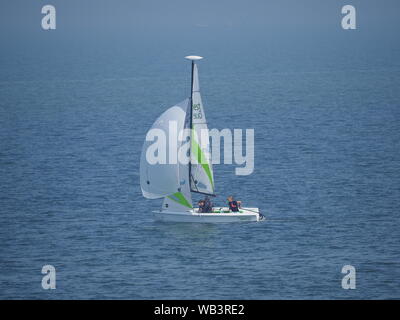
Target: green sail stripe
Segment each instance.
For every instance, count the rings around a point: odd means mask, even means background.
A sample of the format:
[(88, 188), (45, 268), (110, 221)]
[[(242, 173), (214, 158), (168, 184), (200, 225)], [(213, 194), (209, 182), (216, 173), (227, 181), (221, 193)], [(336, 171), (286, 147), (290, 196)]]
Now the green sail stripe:
[[(177, 192), (172, 195), (167, 197), (170, 199), (184, 206), (189, 208), (193, 208), (193, 207), (190, 203), (184, 196), (181, 192)], [(176, 197), (176, 199), (174, 198), (172, 197)]]
[(213, 189), (214, 191), (214, 185), (211, 170), (206, 158), (199, 145), (195, 140), (194, 138), (195, 132), (193, 128), (192, 131), (192, 151), (198, 163), (201, 164), (209, 179)]

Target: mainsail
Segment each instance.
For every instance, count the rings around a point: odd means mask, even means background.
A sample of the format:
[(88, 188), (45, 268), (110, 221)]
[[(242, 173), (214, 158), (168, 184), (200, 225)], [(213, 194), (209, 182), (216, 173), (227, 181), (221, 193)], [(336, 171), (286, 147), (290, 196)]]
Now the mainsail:
[(214, 181), (209, 138), (208, 129), (204, 109), (201, 98), (198, 75), (198, 70), (197, 65), (192, 59), (192, 91), (191, 95), (192, 109), (191, 130), (192, 128), (191, 148), (190, 181), (191, 191), (212, 195), (214, 195)]

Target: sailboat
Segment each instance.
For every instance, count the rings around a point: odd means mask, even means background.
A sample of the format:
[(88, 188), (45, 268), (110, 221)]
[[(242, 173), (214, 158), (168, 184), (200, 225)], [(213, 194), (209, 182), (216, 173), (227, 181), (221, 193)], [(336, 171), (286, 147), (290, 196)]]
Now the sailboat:
[[(185, 58), (191, 61), (191, 90), (190, 97), (166, 110), (154, 123), (150, 130), (160, 130), (166, 133), (167, 138), (161, 142), (169, 150), (168, 158), (176, 160), (180, 157), (183, 144), (187, 146), (188, 161), (174, 161), (166, 163), (150, 163), (147, 157), (149, 151), (152, 147), (153, 142), (146, 139), (143, 145), (140, 164), (140, 181), (142, 193), (145, 198), (152, 199), (164, 198), (161, 210), (153, 211), (156, 220), (176, 222), (202, 222), (206, 223), (260, 221), (264, 217), (259, 212), (259, 208), (240, 208), (238, 212), (233, 212), (227, 207), (213, 207), (212, 212), (203, 213), (200, 209), (194, 207), (192, 201), (192, 193), (196, 193), (211, 197), (215, 196), (215, 184), (211, 158), (211, 151), (206, 118), (200, 92), (197, 61), (203, 58), (199, 56), (186, 56)], [(185, 128), (189, 133), (185, 140), (174, 132), (184, 132)]]

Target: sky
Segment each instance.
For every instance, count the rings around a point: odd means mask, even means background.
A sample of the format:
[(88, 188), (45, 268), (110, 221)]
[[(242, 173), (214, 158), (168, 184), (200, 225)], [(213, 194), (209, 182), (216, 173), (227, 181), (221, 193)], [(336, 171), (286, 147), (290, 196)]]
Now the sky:
[(383, 31), (394, 35), (399, 26), (400, 2), (395, 0), (274, 0), (204, 0), (198, 1), (188, 0), (47, 0), (2, 0), (0, 4), (0, 34), (4, 41), (8, 37), (31, 37), (41, 31), (40, 22), (42, 17), (41, 10), (42, 6), (46, 4), (55, 5), (57, 12), (57, 31), (78, 37), (82, 35), (91, 36), (99, 36), (100, 31), (103, 35), (120, 35), (137, 37), (152, 34), (164, 35), (171, 31), (178, 35), (193, 32), (197, 29), (206, 29), (211, 33), (233, 33), (250, 32), (258, 35), (303, 29), (313, 33), (325, 30), (332, 32), (338, 32), (340, 28), (341, 12), (342, 6), (350, 4), (356, 7), (358, 27), (360, 31), (369, 32)]
[[(382, 60), (390, 59), (399, 54), (400, 1), (395, 0), (209, 0), (36, 0), (1, 0), (0, 5), (0, 67), (3, 71), (0, 78), (8, 79), (17, 77), (15, 70), (19, 70), (21, 75), (34, 74), (21, 67), (21, 60), (31, 68), (37, 68), (40, 75), (42, 66), (54, 64), (54, 68), (59, 67), (59, 61), (55, 57), (72, 63), (80, 57), (82, 63), (103, 57), (105, 62), (118, 57), (120, 65), (136, 63), (145, 64), (156, 60), (162, 55), (173, 63), (186, 54), (219, 55), (219, 60), (231, 54), (242, 55), (260, 61), (266, 50), (272, 50), (275, 56), (291, 54), (294, 60), (300, 55), (309, 57), (326, 53), (340, 55), (344, 52), (358, 52), (367, 53), (372, 50), (382, 50)], [(57, 30), (44, 31), (41, 26), (42, 7), (49, 4), (56, 8)], [(342, 30), (342, 6), (352, 4), (356, 8), (357, 30)], [(131, 59), (143, 59), (138, 62)], [(232, 68), (236, 62), (232, 60)]]

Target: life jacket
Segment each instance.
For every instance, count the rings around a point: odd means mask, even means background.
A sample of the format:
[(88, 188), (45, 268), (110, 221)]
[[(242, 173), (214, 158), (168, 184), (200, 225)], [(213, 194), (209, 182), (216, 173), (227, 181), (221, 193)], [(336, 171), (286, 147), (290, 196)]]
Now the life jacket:
[(208, 199), (206, 199), (204, 203), (203, 213), (204, 212), (212, 212), (212, 204), (210, 200)]
[(229, 204), (230, 210), (234, 212), (238, 212), (239, 210), (237, 201), (233, 201), (229, 202)]
[(205, 210), (205, 204), (203, 203), (204, 204), (199, 204), (199, 208), (198, 212), (203, 213), (205, 212), (204, 208)]

